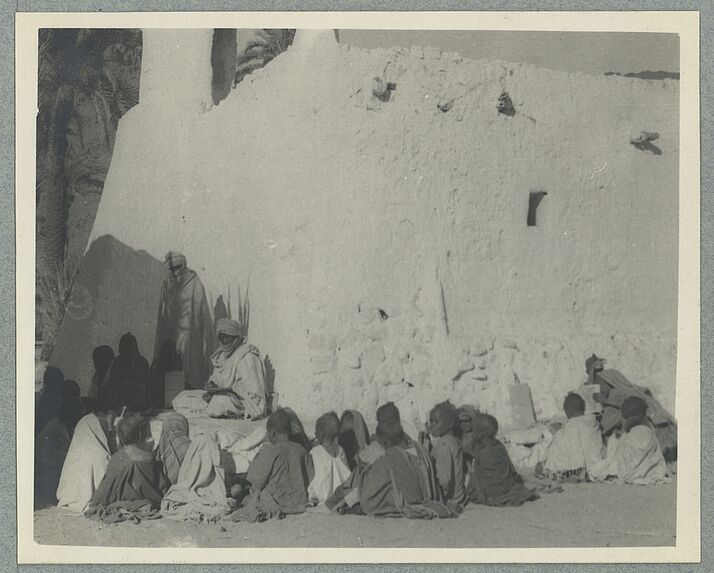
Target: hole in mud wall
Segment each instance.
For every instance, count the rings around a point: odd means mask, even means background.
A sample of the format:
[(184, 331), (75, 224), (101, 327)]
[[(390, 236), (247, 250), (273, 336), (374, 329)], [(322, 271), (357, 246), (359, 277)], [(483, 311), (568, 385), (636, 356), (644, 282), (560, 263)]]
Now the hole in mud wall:
[(527, 219), (527, 226), (531, 227), (537, 226), (537, 210), (542, 200), (547, 194), (547, 192), (540, 190), (535, 191), (530, 191), (529, 194), (528, 210)]
[(229, 94), (232, 88), (235, 75), (237, 56), (236, 29), (214, 29), (211, 54), (212, 78), (212, 95), (213, 103), (217, 105), (221, 101)]

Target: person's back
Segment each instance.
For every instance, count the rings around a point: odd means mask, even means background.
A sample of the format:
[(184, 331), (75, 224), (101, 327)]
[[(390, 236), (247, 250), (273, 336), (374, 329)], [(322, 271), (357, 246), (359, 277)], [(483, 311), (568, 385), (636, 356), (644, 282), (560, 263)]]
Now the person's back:
[(154, 508), (158, 507), (170, 484), (163, 472), (161, 463), (156, 461), (152, 451), (152, 443), (148, 419), (138, 416), (123, 418), (116, 429), (123, 447), (110, 458), (106, 473), (92, 499), (90, 506), (94, 508), (106, 507), (117, 502), (133, 502), (147, 500)]
[(81, 418), (76, 427), (62, 469), (57, 490), (58, 506), (80, 513), (84, 512), (94, 495), (106, 472), (115, 441), (115, 437), (112, 432), (115, 413), (99, 410)]
[(147, 500), (155, 506), (159, 505), (170, 484), (163, 474), (161, 464), (149, 455), (138, 457), (132, 456), (128, 453), (126, 448), (122, 448), (111, 457), (104, 478), (92, 499), (92, 506), (107, 506), (116, 502), (127, 502)]
[(371, 465), (364, 468), (358, 490), (358, 497), (361, 510), (369, 516), (402, 516), (410, 518), (454, 517), (457, 513), (443, 503), (432, 461), (425, 448), (407, 437), (397, 419), (382, 419), (377, 426), (377, 438), (386, 445), (385, 453)]
[(590, 477), (594, 479), (601, 477), (599, 474), (603, 456), (603, 444), (598, 423), (594, 416), (586, 413), (586, 402), (578, 393), (569, 393), (564, 400), (563, 409), (568, 419), (564, 426), (555, 435), (547, 450), (545, 464), (545, 472), (547, 476), (557, 480), (581, 481)]
[(276, 443), (264, 444), (261, 450), (251, 464), (246, 475), (246, 480), (257, 490), (261, 492), (261, 497), (268, 496), (278, 504), (282, 510), (288, 513), (304, 512), (307, 504), (307, 476), (306, 453), (303, 447), (293, 442), (287, 440)]
[(498, 427), (496, 419), (492, 416), (480, 413), (475, 420), (472, 468), (470, 474), (471, 479), (468, 487), (469, 499), (475, 503), (498, 506), (509, 505), (518, 505), (538, 497), (524, 486), (521, 477), (514, 468), (505, 446), (496, 437)]

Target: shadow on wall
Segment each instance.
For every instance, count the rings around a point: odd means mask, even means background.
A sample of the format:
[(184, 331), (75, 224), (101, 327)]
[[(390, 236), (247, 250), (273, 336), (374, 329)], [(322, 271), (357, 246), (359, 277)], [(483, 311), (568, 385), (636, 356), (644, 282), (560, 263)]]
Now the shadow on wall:
[(278, 397), (275, 393), (275, 378), (276, 372), (271, 359), (269, 355), (265, 355), (264, 361), (266, 393), (268, 397), (268, 408), (269, 412), (274, 412), (279, 405), (278, 401)]
[(66, 377), (76, 379), (86, 394), (93, 373), (92, 352), (95, 347), (106, 344), (112, 347), (116, 354), (119, 339), (125, 332), (131, 332), (136, 336), (141, 354), (151, 362), (153, 352), (158, 308), (162, 282), (166, 275), (166, 269), (163, 263), (145, 252), (135, 250), (110, 235), (104, 235), (93, 242), (81, 261), (71, 299), (50, 362), (63, 370)]

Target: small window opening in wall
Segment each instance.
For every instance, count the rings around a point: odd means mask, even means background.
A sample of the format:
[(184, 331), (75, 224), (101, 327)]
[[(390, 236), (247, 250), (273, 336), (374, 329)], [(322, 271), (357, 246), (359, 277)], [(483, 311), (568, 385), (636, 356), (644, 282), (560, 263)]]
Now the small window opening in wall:
[(212, 98), (215, 106), (224, 99), (225, 99), (232, 89), (236, 71), (237, 55), (236, 29), (214, 29), (211, 54), (212, 78)]
[(542, 200), (547, 194), (547, 192), (542, 190), (538, 190), (529, 192), (529, 199), (527, 219), (527, 226), (537, 226), (536, 214), (538, 206), (539, 206)]

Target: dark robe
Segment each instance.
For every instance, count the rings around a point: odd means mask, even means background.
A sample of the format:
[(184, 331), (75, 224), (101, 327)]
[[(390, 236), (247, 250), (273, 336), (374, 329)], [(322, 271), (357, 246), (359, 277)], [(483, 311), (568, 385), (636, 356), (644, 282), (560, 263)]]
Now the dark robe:
[(227, 518), (233, 521), (257, 522), (290, 514), (297, 514), (305, 512), (308, 503), (307, 488), (309, 481), (308, 477), (307, 454), (302, 446), (292, 441), (288, 440), (274, 444), (265, 443), (250, 465), (245, 478), (250, 485), (250, 492), (240, 507)]
[(378, 517), (439, 518), (453, 517), (457, 514), (443, 503), (443, 497), (437, 481), (433, 460), (422, 446), (407, 437), (402, 445), (387, 447), (371, 464), (363, 463), (357, 466), (348, 479), (326, 502), (327, 507), (339, 513), (355, 513)]
[(178, 480), (181, 465), (191, 444), (191, 440), (189, 436), (189, 424), (186, 418), (182, 414), (174, 413), (165, 420), (163, 424), (157, 452), (157, 460), (162, 463), (165, 474), (171, 484), (176, 484)]
[(467, 500), (465, 488), (464, 459), (460, 440), (450, 433), (437, 438), (432, 438), (432, 446), (431, 455), (434, 460), (437, 477), (446, 501), (453, 504), (457, 507), (463, 507)]
[(363, 472), (359, 489), (359, 501), (362, 511), (369, 516), (382, 517), (434, 518), (454, 517), (456, 514), (443, 504), (432, 464), (421, 447), (407, 449), (395, 446), (388, 448), (383, 455)]
[(308, 482), (306, 452), (302, 446), (291, 441), (286, 441), (273, 444), (265, 444), (249, 466), (246, 478), (256, 492), (260, 492), (261, 499), (266, 498), (273, 501), (286, 513), (299, 513), (304, 512), (307, 504), (307, 488)]
[(131, 357), (120, 354), (115, 358), (107, 373), (105, 382), (100, 389), (100, 400), (106, 401), (113, 407), (119, 409), (125, 405), (131, 412), (138, 412), (149, 408), (151, 404), (149, 393), (149, 364), (143, 356)]
[(71, 433), (64, 421), (57, 417), (45, 424), (35, 443), (35, 506), (53, 505), (57, 503), (56, 494), (63, 467), (71, 441)]
[(470, 453), (472, 459), (469, 474), (470, 480), (467, 490), (470, 501), (474, 503), (495, 506), (511, 506), (520, 505), (527, 501), (536, 499), (537, 495), (524, 485), (521, 477), (515, 469), (504, 445), (495, 438), (484, 438), (477, 442), (473, 442)]
[(107, 507), (118, 502), (134, 502), (147, 501), (153, 508), (158, 508), (163, 497), (170, 485), (163, 473), (161, 463), (157, 462), (150, 453), (146, 452), (146, 456), (138, 462), (130, 458), (124, 447), (111, 457), (106, 473), (92, 499), (90, 506), (94, 508), (101, 507)]
[(340, 431), (338, 443), (343, 449), (347, 458), (350, 471), (354, 470), (358, 463), (358, 453), (370, 444), (370, 436), (364, 418), (360, 412), (356, 410), (346, 410), (343, 414), (340, 423)]
[(211, 315), (203, 285), (195, 271), (187, 268), (176, 278), (168, 277), (163, 281), (158, 314), (154, 356), (158, 358), (164, 341), (175, 341), (177, 352), (182, 362), (187, 386), (196, 389), (203, 388), (211, 373), (210, 357), (216, 345)]

